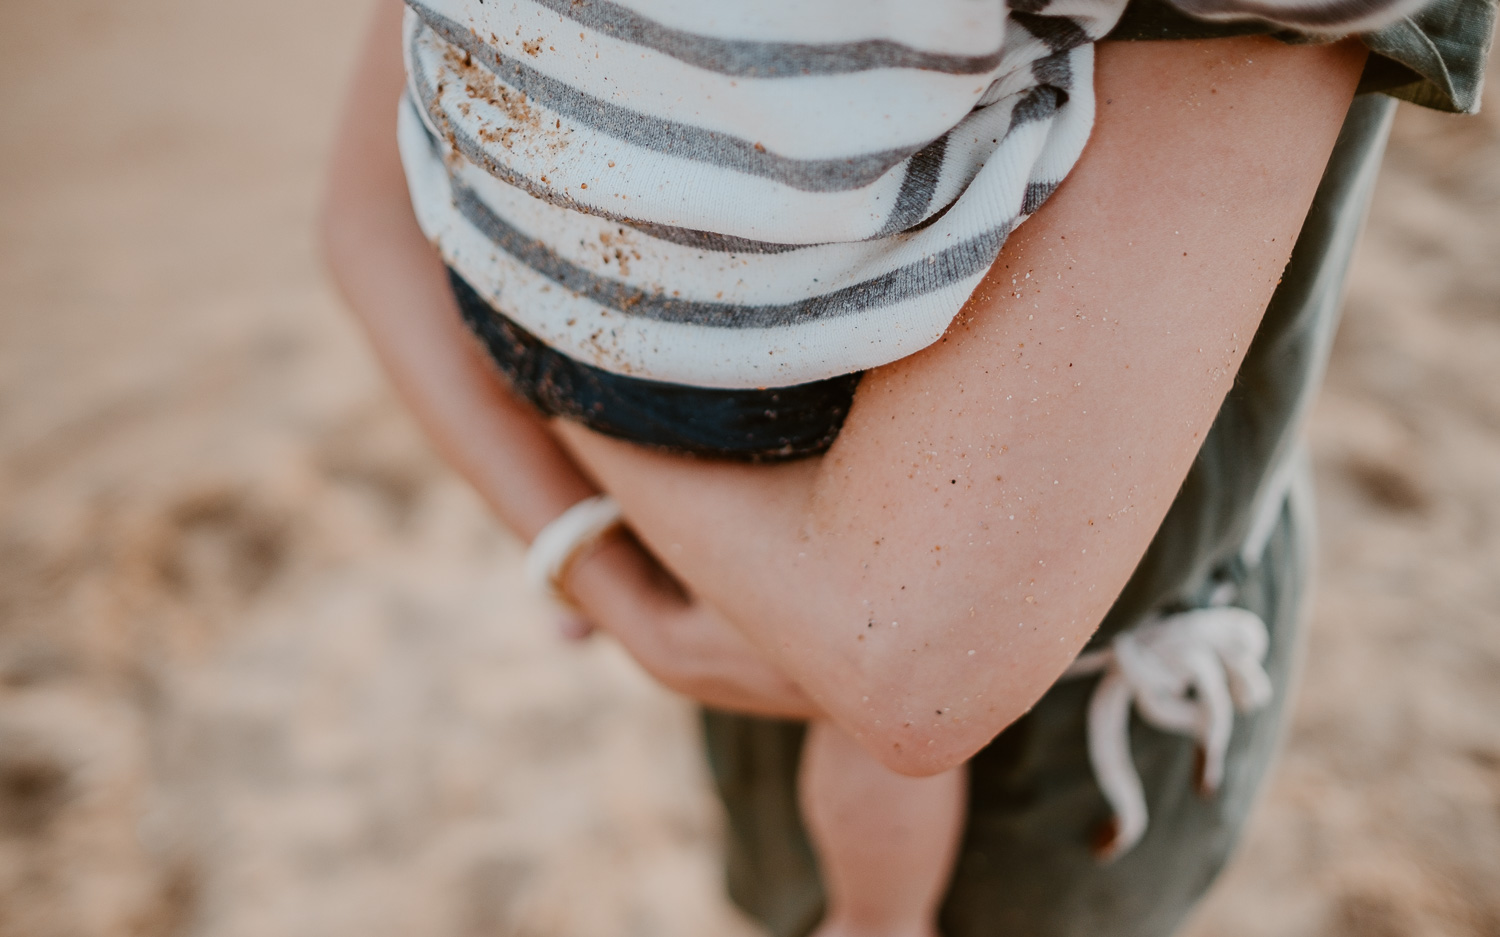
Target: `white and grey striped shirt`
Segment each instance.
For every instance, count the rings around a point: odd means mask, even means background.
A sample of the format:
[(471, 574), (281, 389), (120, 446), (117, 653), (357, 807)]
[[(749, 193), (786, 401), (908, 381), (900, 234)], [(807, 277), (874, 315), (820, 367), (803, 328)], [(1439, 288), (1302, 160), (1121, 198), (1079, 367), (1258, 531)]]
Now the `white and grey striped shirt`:
[[(1124, 0), (825, 0), (410, 0), (404, 38), (408, 87), (400, 118), (400, 146), (419, 223), (453, 268), (498, 310), (563, 354), (608, 371), (709, 388), (780, 387), (853, 372), (903, 358), (938, 339), (996, 257), (1009, 233), (1049, 196), (1077, 161), (1093, 124), (1092, 45), (1115, 24)], [(1262, 16), (1309, 30), (1341, 33), (1402, 12), (1381, 0), (1181, 0), (1184, 10), (1207, 17)]]

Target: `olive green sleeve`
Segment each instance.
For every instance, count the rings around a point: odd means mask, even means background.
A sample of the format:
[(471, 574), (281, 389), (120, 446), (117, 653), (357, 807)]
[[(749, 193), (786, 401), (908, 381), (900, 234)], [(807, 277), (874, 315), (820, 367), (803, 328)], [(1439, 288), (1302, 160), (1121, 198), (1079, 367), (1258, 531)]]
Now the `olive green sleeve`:
[[(1360, 93), (1382, 93), (1429, 108), (1460, 113), (1475, 113), (1479, 108), (1485, 69), (1492, 43), (1496, 13), (1496, 0), (1434, 0), (1419, 12), (1382, 29), (1358, 36), (1372, 52), (1359, 87)], [(1327, 37), (1313, 37), (1254, 22), (1212, 22), (1195, 20), (1173, 7), (1167, 0), (1133, 0), (1108, 39), (1123, 40), (1184, 39), (1265, 34), (1290, 42), (1324, 41)]]

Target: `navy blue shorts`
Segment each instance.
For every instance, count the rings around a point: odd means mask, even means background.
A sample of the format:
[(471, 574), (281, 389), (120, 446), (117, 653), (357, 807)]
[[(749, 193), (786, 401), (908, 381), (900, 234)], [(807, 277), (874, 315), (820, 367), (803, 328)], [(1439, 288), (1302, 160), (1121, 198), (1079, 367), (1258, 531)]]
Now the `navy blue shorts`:
[(674, 452), (752, 462), (773, 462), (812, 456), (825, 452), (838, 434), (849, 411), (861, 375), (857, 373), (793, 386), (761, 389), (720, 389), (693, 387), (616, 374), (570, 359), (548, 346), (494, 309), (461, 276), (449, 269), (452, 288), (466, 322), (483, 343), (512, 388), (546, 416), (571, 419), (603, 434)]

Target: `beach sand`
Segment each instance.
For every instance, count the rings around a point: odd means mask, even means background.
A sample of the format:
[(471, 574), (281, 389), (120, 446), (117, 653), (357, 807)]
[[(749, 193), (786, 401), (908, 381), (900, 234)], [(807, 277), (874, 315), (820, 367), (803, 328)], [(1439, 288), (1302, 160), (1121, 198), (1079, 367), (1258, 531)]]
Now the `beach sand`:
[[(609, 642), (567, 647), (553, 636), (545, 607), (522, 586), (518, 545), (428, 450), (385, 386), (319, 266), (311, 227), (332, 118), (357, 39), (358, 2), (208, 4), (71, 0), (0, 6), (0, 537), (0, 937), (515, 935), (519, 937), (747, 937), (755, 932), (721, 897), (716, 807), (708, 793), (690, 706), (656, 688)], [(1500, 934), (1500, 233), (1500, 113), (1465, 121), (1403, 109), (1355, 273), (1344, 327), (1311, 431), (1321, 493), (1322, 569), (1303, 683), (1288, 744), (1238, 857), (1189, 930), (1192, 937), (1495, 937)]]

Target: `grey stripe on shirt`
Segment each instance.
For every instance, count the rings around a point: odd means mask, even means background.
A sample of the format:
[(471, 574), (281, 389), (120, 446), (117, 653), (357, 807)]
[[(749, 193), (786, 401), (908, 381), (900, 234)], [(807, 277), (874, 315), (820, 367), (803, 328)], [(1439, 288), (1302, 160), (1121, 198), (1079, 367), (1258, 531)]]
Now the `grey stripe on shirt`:
[(933, 194), (941, 177), (948, 139), (944, 135), (911, 157), (894, 206), (886, 223), (876, 236), (881, 237), (898, 233), (914, 226), (924, 218), (931, 203)]
[(890, 40), (878, 39), (836, 43), (803, 43), (724, 39), (671, 28), (610, 0), (532, 0), (538, 4), (606, 36), (656, 51), (705, 70), (738, 77), (781, 78), (848, 73), (890, 68), (914, 69), (957, 74), (982, 74), (990, 71), (1000, 62), (1001, 50), (982, 55), (962, 55), (922, 51)]
[(896, 304), (940, 289), (985, 270), (994, 261), (1014, 223), (1014, 219), (919, 260), (845, 288), (792, 303), (748, 305), (684, 299), (643, 290), (638, 287), (592, 273), (557, 254), (534, 237), (515, 229), (485, 204), (471, 188), (454, 183), (453, 197), (460, 214), (484, 235), (487, 240), (525, 266), (567, 290), (624, 315), (706, 327), (733, 329), (781, 327), (854, 314), (864, 310)]
[(606, 102), (494, 50), (467, 29), (427, 7), (414, 2), (408, 4), (437, 36), (467, 53), (504, 84), (525, 94), (530, 100), (591, 129), (642, 148), (772, 180), (799, 190), (813, 192), (850, 191), (868, 186), (927, 144), (922, 144), (831, 159), (807, 160), (781, 156), (752, 141), (688, 124), (654, 117)]
[[(739, 254), (779, 254), (819, 245), (777, 243), (694, 229), (642, 221), (594, 207), (581, 205), (564, 193), (530, 178), (501, 163), (485, 148), (461, 127), (449, 124), (449, 142), (465, 159), (491, 176), (546, 203), (628, 226), (650, 237), (681, 246), (720, 253)], [(426, 140), (433, 153), (441, 158), (440, 143), (419, 118)], [(432, 91), (426, 80), (418, 76), (417, 92), (429, 98), (423, 105), (430, 110)], [(417, 109), (418, 105), (407, 96), (405, 105)]]
[(1012, 22), (1021, 26), (1045, 44), (1054, 52), (1066, 51), (1093, 41), (1082, 27), (1069, 18), (1061, 16), (1046, 16), (1014, 11), (1009, 15)]

